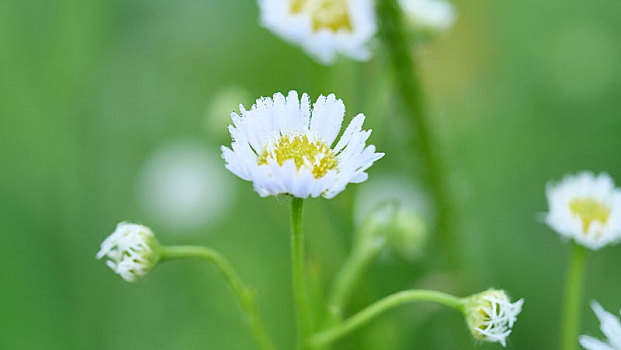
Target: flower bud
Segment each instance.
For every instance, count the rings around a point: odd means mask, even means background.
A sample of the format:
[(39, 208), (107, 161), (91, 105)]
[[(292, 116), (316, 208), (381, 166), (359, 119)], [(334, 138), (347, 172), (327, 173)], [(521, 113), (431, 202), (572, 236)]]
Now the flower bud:
[(146, 226), (124, 222), (120, 222), (117, 226), (114, 232), (103, 241), (100, 249), (96, 256), (98, 259), (107, 258), (106, 264), (116, 273), (128, 282), (132, 282), (148, 274), (155, 266), (158, 262), (160, 257), (160, 247), (151, 230)]
[(464, 312), (469, 329), (475, 338), (482, 341), (500, 343), (503, 347), (506, 346), (506, 338), (511, 334), (513, 326), (517, 319), (517, 315), (520, 313), (524, 300), (520, 299), (512, 304), (509, 298), (503, 290), (498, 290), (490, 289), (486, 291), (472, 296), (466, 299)]
[(412, 260), (420, 256), (423, 252), (427, 240), (428, 232), (426, 223), (422, 217), (411, 208), (405, 207), (401, 207), (399, 203), (394, 202), (384, 202), (371, 211), (365, 219), (360, 231), (361, 235), (359, 239), (363, 242), (371, 240), (376, 241), (380, 240), (385, 241), (386, 245), (401, 255), (405, 259)]

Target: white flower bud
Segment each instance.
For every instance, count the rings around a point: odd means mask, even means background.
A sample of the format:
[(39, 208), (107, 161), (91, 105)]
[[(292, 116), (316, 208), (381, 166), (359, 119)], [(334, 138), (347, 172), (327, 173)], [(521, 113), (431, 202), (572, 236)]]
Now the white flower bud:
[(96, 255), (97, 259), (107, 258), (106, 264), (116, 273), (128, 282), (132, 282), (148, 274), (155, 266), (158, 262), (160, 257), (160, 248), (151, 230), (146, 226), (124, 222), (120, 222), (117, 226), (115, 231), (102, 242), (100, 250)]
[(511, 334), (513, 326), (522, 307), (524, 299), (521, 299), (516, 302), (512, 303), (504, 291), (491, 289), (467, 298), (464, 311), (468, 327), (475, 338), (482, 341), (500, 343), (503, 347), (506, 346), (506, 338)]

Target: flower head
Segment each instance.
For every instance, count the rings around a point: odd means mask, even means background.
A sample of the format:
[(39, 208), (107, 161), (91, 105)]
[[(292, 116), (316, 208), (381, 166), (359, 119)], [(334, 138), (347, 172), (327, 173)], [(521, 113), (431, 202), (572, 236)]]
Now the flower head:
[(368, 44), (377, 31), (373, 0), (259, 0), (262, 25), (288, 41), (301, 46), (308, 53), (324, 64), (332, 63), (339, 53), (357, 60), (366, 60), (370, 58)]
[(503, 347), (506, 346), (506, 338), (512, 333), (512, 328), (523, 305), (523, 298), (517, 301), (512, 303), (504, 291), (491, 289), (486, 291), (472, 296), (467, 299), (464, 310), (469, 328), (474, 337), (483, 341), (500, 343)]
[(399, 0), (399, 3), (405, 14), (409, 22), (413, 27), (421, 29), (427, 29), (432, 31), (441, 32), (449, 29), (454, 25), (456, 18), (455, 9), (451, 2), (444, 0)]
[(121, 222), (117, 226), (115, 231), (102, 242), (100, 251), (96, 254), (97, 259), (107, 258), (106, 264), (116, 273), (120, 275), (125, 281), (132, 282), (148, 274), (152, 268), (156, 265), (159, 259), (159, 246), (151, 230), (145, 226), (125, 222)]
[(344, 103), (333, 95), (319, 97), (311, 109), (308, 95), (303, 94), (300, 100), (296, 91), (291, 91), (286, 98), (280, 93), (274, 94), (273, 98), (260, 98), (248, 112), (240, 104), (241, 116), (232, 112), (233, 124), (229, 128), (233, 141), (230, 148), (222, 146), (222, 155), (229, 170), (242, 179), (253, 182), (255, 189), (261, 197), (272, 195), (287, 194), (301, 198), (322, 196), (326, 198), (332, 198), (345, 189), (347, 183), (359, 183), (365, 181), (368, 176), (365, 171), (384, 154), (375, 152), (375, 147), (371, 145), (365, 147), (365, 143), (372, 131), (361, 130), (365, 116), (360, 114), (355, 117), (343, 133), (339, 141), (332, 146), (340, 131), (345, 111)]
[(607, 338), (607, 342), (604, 342), (595, 338), (584, 335), (579, 338), (581, 346), (588, 350), (621, 350), (621, 323), (618, 317), (617, 317), (603, 309), (601, 305), (595, 301), (591, 301), (591, 306), (600, 322), (600, 328)]
[(546, 190), (549, 206), (549, 211), (546, 215), (545, 222), (562, 236), (573, 239), (578, 243), (591, 249), (598, 249), (606, 245), (621, 239), (621, 191), (615, 188), (613, 181), (607, 174), (603, 173), (598, 175), (588, 172), (583, 172), (576, 175), (568, 175), (559, 183), (549, 183)]

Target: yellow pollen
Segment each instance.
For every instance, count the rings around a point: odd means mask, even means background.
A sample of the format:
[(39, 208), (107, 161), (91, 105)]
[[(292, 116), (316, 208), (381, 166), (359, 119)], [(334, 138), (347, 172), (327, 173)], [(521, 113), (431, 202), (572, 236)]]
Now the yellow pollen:
[(274, 159), (278, 164), (282, 166), (284, 162), (290, 159), (294, 160), (296, 166), (298, 170), (303, 166), (308, 167), (312, 172), (313, 176), (317, 179), (326, 175), (328, 171), (336, 168), (337, 162), (333, 152), (326, 144), (318, 140), (314, 141), (309, 140), (306, 135), (295, 135), (293, 136), (283, 135), (274, 145), (269, 152), (266, 147), (259, 158), (257, 164), (262, 165), (268, 164), (268, 159)]
[(577, 198), (570, 201), (569, 206), (571, 212), (582, 220), (583, 226), (583, 233), (586, 234), (592, 222), (596, 221), (604, 224), (607, 222), (610, 215), (610, 209), (602, 202), (592, 198)]
[(336, 32), (340, 30), (352, 31), (353, 29), (349, 13), (349, 8), (347, 0), (293, 0), (290, 4), (290, 13), (294, 15), (301, 13), (306, 13), (311, 16), (313, 29), (315, 31), (322, 29), (327, 29)]

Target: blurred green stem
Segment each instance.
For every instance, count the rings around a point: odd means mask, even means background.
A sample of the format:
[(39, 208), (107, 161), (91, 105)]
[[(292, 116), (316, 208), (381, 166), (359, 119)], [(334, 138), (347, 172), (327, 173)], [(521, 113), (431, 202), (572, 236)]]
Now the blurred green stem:
[(425, 290), (409, 290), (396, 293), (386, 297), (369, 306), (343, 322), (327, 330), (321, 332), (312, 336), (309, 341), (312, 346), (319, 346), (328, 344), (350, 333), (384, 312), (403, 304), (415, 301), (423, 301), (432, 302), (447, 306), (463, 312), (464, 306), (464, 301), (460, 298), (447, 294), (435, 291)]
[(571, 255), (568, 270), (563, 313), (563, 319), (561, 337), (561, 350), (574, 350), (578, 349), (579, 318), (580, 314), (582, 290), (583, 279), (586, 251), (584, 247), (578, 244), (572, 243)]
[(161, 252), (160, 261), (187, 258), (197, 258), (205, 260), (213, 264), (223, 275), (232, 290), (243, 310), (246, 318), (256, 342), (261, 350), (274, 350), (276, 349), (272, 342), (260, 317), (258, 311), (255, 292), (244, 284), (231, 265), (219, 252), (202, 246), (163, 246)]
[(308, 293), (308, 286), (306, 282), (306, 276), (304, 248), (304, 239), (302, 223), (302, 219), (303, 199), (293, 197), (291, 203), (291, 232), (292, 236), (291, 245), (292, 273), (293, 290), (297, 321), (298, 337), (297, 349), (303, 349), (307, 348), (306, 341), (307, 337), (312, 333), (312, 320), (309, 296)]
[(353, 289), (363, 273), (370, 263), (376, 258), (380, 251), (385, 247), (386, 239), (377, 239), (369, 244), (360, 244), (355, 246), (336, 276), (331, 290), (327, 300), (327, 306), (329, 315), (326, 324), (331, 325), (342, 320), (343, 311), (346, 306), (347, 301)]
[(378, 14), (380, 22), (380, 33), (387, 49), (391, 64), (397, 91), (415, 131), (411, 139), (423, 162), (424, 180), (431, 190), (437, 210), (437, 230), (439, 238), (439, 242), (443, 247), (449, 267), (453, 267), (458, 259), (459, 251), (457, 247), (453, 229), (453, 211), (448, 193), (447, 182), (441, 160), (438, 154), (438, 144), (430, 128), (425, 106), (423, 93), (419, 74), (414, 56), (411, 54), (408, 36), (404, 27), (401, 10), (397, 0), (379, 0), (378, 7)]

